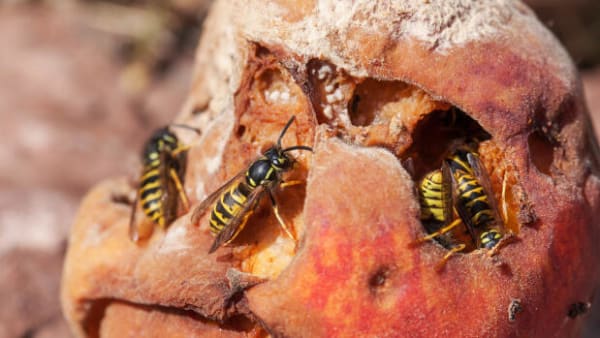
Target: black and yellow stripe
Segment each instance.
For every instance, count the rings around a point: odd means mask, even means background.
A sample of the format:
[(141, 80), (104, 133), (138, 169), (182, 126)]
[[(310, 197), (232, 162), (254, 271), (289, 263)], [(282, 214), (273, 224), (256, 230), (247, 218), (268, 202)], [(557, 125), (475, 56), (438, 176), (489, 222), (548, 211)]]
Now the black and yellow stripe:
[(490, 229), (488, 230), (483, 232), (480, 236), (480, 246), (487, 249), (491, 249), (497, 245), (498, 243), (503, 237), (503, 236), (498, 230), (494, 229)]
[[(183, 187), (183, 179), (185, 175), (186, 159), (186, 153), (189, 147), (179, 141), (176, 135), (171, 131), (170, 127), (184, 128), (200, 134), (200, 130), (184, 125), (174, 124), (156, 130), (145, 144), (141, 155), (143, 166), (139, 180), (136, 198), (132, 205), (129, 226), (129, 235), (132, 242), (137, 242), (150, 236), (156, 226), (164, 229), (177, 218), (180, 205), (185, 210), (189, 210), (189, 203)], [(136, 212), (141, 208), (146, 217), (143, 222), (136, 222)]]
[(163, 197), (166, 192), (165, 182), (161, 177), (164, 172), (164, 166), (169, 165), (161, 160), (161, 152), (170, 152), (178, 148), (180, 145), (175, 135), (165, 128), (160, 130), (151, 138), (147, 144), (143, 154), (144, 165), (140, 181), (139, 194), (142, 209), (147, 217), (153, 222), (161, 227), (165, 227), (171, 220), (165, 219), (165, 215), (163, 201)]
[(419, 188), (419, 193), (421, 209), (421, 220), (428, 221), (445, 222), (444, 216), (443, 203), (442, 181), (443, 179), (441, 170), (435, 170), (427, 175), (421, 180)]
[(447, 160), (455, 180), (457, 197), (456, 206), (463, 221), (475, 231), (479, 232), (479, 247), (490, 249), (497, 245), (504, 235), (497, 229), (498, 225), (501, 220), (497, 218), (497, 213), (491, 200), (495, 197), (488, 195), (492, 192), (486, 190), (482, 184), (483, 177), (478, 177), (473, 168), (472, 164), (480, 163), (479, 155), (475, 152), (464, 149), (458, 149)]
[(262, 155), (251, 163), (246, 170), (240, 172), (208, 196), (194, 211), (192, 217), (192, 223), (197, 224), (207, 209), (212, 206), (209, 221), (210, 230), (216, 237), (208, 253), (212, 253), (222, 245), (226, 245), (232, 242), (244, 227), (263, 196), (268, 195), (272, 205), (273, 212), (281, 227), (289, 237), (295, 240), (295, 237), (283, 220), (279, 212), (273, 193), (274, 188), (290, 186), (300, 183), (300, 181), (292, 181), (284, 182), (282, 177), (283, 173), (292, 169), (296, 159), (287, 153), (294, 150), (303, 150), (312, 151), (311, 147), (300, 145), (285, 148), (281, 147), (281, 140), (296, 117), (291, 116), (279, 136), (275, 145), (266, 150)]
[(456, 174), (457, 178), (458, 199), (457, 203), (465, 209), (474, 227), (482, 229), (494, 221), (494, 215), (489, 202), (488, 197), (485, 193), (483, 188), (478, 181), (471, 173), (461, 172)]
[[(225, 226), (236, 216), (241, 212), (248, 200), (249, 195), (253, 189), (243, 181), (241, 181), (231, 185), (228, 190), (223, 193), (215, 205), (212, 211), (209, 223), (211, 232), (215, 235), (222, 231)], [(246, 224), (240, 224), (240, 232), (244, 225)]]
[(161, 187), (160, 176), (160, 164), (158, 160), (156, 160), (149, 165), (145, 166), (141, 180), (140, 189), (140, 199), (143, 210), (147, 217), (157, 224), (162, 227), (165, 225), (165, 220), (163, 215), (161, 198), (163, 195), (163, 187)]
[[(466, 233), (479, 248), (491, 249), (495, 248), (504, 236), (500, 229), (502, 220), (498, 215), (495, 203), (494, 197), (491, 193), (489, 178), (477, 153), (471, 149), (466, 147), (456, 149), (443, 160), (441, 169), (434, 170), (425, 176), (419, 184), (419, 195), (421, 210), (421, 221), (430, 234), (419, 239), (414, 243), (422, 243), (428, 240), (435, 239), (450, 250), (444, 257), (438, 266), (442, 266), (455, 253), (463, 250), (468, 246)], [(459, 225), (464, 225), (465, 234), (455, 231)], [(449, 241), (445, 234), (451, 234)]]
[[(466, 173), (473, 174), (473, 170), (471, 166), (468, 161), (467, 155), (469, 152), (462, 149), (457, 149), (452, 155), (447, 158), (447, 160), (453, 172), (462, 171)], [(472, 155), (477, 156), (474, 152), (471, 152)]]
[[(232, 184), (227, 190), (223, 192), (213, 208), (209, 222), (211, 232), (216, 235), (222, 231), (246, 206), (247, 203), (254, 203), (257, 201), (248, 201), (250, 194), (259, 186), (279, 181), (278, 172), (283, 169), (273, 163), (267, 156), (262, 156), (254, 162), (244, 174), (245, 179)], [(249, 215), (245, 215), (238, 228), (236, 234), (243, 229)]]

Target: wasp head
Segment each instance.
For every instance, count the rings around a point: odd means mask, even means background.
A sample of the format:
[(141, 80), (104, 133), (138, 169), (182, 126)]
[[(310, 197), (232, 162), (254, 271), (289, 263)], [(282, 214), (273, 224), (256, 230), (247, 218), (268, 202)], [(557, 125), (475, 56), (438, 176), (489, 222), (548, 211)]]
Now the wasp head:
[(274, 146), (267, 150), (264, 155), (268, 160), (271, 166), (278, 170), (284, 171), (290, 169), (293, 165), (295, 161), (293, 157), (286, 154), (284, 149)]
[(170, 152), (177, 148), (178, 144), (178, 140), (175, 134), (170, 131), (167, 127), (157, 129), (154, 133), (146, 143), (144, 147), (142, 156), (145, 161), (150, 162), (154, 160), (161, 152), (166, 151)]

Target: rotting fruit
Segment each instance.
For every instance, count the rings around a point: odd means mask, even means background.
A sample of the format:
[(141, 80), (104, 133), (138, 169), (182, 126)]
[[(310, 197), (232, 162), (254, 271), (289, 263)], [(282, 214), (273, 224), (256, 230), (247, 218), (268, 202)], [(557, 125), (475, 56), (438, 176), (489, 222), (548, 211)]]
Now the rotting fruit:
[[(598, 278), (600, 191), (597, 145), (587, 121), (576, 72), (567, 54), (527, 8), (518, 2), (439, 1), (358, 1), (348, 2), (307, 1), (245, 2), (217, 1), (205, 25), (191, 93), (177, 122), (202, 127), (203, 136), (185, 141), (190, 145), (185, 187), (193, 207), (271, 146), (292, 114), (297, 118), (281, 143), (310, 145), (315, 153), (299, 152), (295, 169), (286, 174), (285, 180), (302, 180), (307, 184), (276, 192), (280, 214), (297, 233), (298, 244), (283, 233), (265, 198), (231, 245), (207, 255), (214, 239), (207, 224), (192, 226), (189, 213), (175, 220), (167, 231), (154, 234), (143, 247), (127, 240), (128, 207), (112, 201), (113, 194), (130, 189), (124, 179), (104, 181), (84, 199), (70, 238), (62, 287), (62, 303), (71, 327), (78, 336), (117, 336), (146, 327), (156, 336), (198, 336), (205, 335), (310, 337), (379, 336), (438, 337), (442, 336), (525, 337), (576, 336), (592, 301)], [(489, 177), (489, 193), (498, 202), (504, 230), (516, 239), (491, 254), (475, 245), (453, 255), (439, 272), (434, 268), (451, 248), (432, 240), (412, 248), (410, 244), (429, 233), (421, 220), (417, 183), (431, 171), (440, 170), (454, 143), (470, 138), (478, 139), (477, 153)], [(458, 243), (469, 243), (469, 233)], [(463, 236), (459, 227), (451, 234)]]

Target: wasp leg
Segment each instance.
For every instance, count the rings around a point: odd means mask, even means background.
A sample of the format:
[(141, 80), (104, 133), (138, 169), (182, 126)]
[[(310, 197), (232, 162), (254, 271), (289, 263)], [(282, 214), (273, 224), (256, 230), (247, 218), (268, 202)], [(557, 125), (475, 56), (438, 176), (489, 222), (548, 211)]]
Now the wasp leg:
[(285, 181), (280, 184), (280, 186), (282, 189), (290, 186), (298, 185), (304, 183), (304, 181), (300, 180), (294, 180), (290, 181)]
[(189, 145), (181, 145), (174, 149), (175, 150), (171, 151), (171, 155), (174, 157), (180, 154), (181, 153), (186, 151), (190, 149), (192, 147)]
[(510, 233), (508, 235), (503, 237), (498, 244), (488, 251), (487, 254), (490, 257), (495, 256), (500, 250), (502, 248), (506, 246), (511, 243), (517, 242), (519, 240), (518, 239), (514, 234)]
[(436, 264), (435, 270), (439, 272), (443, 269), (446, 263), (451, 257), (453, 255), (458, 252), (462, 251), (466, 246), (465, 244), (459, 244), (450, 249), (450, 250), (442, 259), (438, 264)]
[(138, 189), (133, 203), (132, 204), (132, 208), (130, 216), (129, 229), (129, 235), (130, 239), (134, 242), (138, 242), (139, 238), (139, 234), (137, 230), (135, 221), (137, 210), (139, 193), (139, 189)]
[(508, 221), (508, 206), (506, 200), (507, 179), (506, 171), (504, 171), (502, 186), (501, 194), (502, 204), (502, 215), (504, 219), (505, 225)]
[(437, 231), (415, 241), (414, 244), (420, 244), (427, 241), (431, 240), (438, 236), (442, 235), (450, 231), (457, 226), (461, 224), (461, 220), (459, 217), (450, 224), (442, 228)]
[(280, 225), (289, 237), (295, 241), (296, 241), (296, 238), (292, 233), (280, 215), (278, 209), (275, 199), (272, 193), (269, 189), (266, 189), (268, 193), (272, 203), (272, 207), (275, 215)]
[(179, 195), (184, 208), (186, 213), (189, 209), (189, 201), (187, 197), (183, 188), (183, 186), (179, 177), (177, 173), (172, 167), (169, 171), (169, 174), (174, 183)]

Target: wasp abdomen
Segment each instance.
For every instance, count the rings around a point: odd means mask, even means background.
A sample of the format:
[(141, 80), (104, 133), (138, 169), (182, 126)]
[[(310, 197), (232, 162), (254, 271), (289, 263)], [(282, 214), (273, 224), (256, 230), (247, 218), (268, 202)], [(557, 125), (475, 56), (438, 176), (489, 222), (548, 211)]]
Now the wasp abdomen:
[(425, 177), (421, 182), (419, 191), (420, 193), (421, 215), (421, 220), (432, 220), (445, 223), (443, 206), (442, 179), (442, 174), (440, 170), (436, 170)]
[(248, 185), (240, 181), (238, 184), (232, 185), (229, 190), (223, 193), (213, 209), (210, 219), (210, 229), (213, 234), (217, 234), (222, 231), (224, 227), (228, 224), (230, 220), (238, 214), (245, 205), (247, 201), (248, 196), (252, 190)]
[[(160, 226), (165, 226), (165, 221), (162, 209), (161, 199), (163, 194), (163, 188), (160, 181), (160, 161), (158, 160), (149, 161), (144, 168), (141, 180), (140, 189), (140, 198), (142, 209), (148, 218)], [(146, 158), (158, 158), (158, 152), (154, 152), (147, 154)]]
[(483, 232), (480, 236), (480, 246), (487, 249), (491, 249), (495, 247), (499, 242), (502, 238), (503, 236), (498, 230), (494, 229), (490, 229), (487, 231)]
[[(156, 131), (145, 144), (142, 154), (143, 168), (139, 183), (136, 201), (132, 207), (129, 229), (130, 238), (135, 242), (149, 235), (152, 229), (142, 223), (136, 225), (135, 218), (138, 201), (147, 219), (159, 227), (164, 228), (174, 221), (177, 216), (178, 203), (180, 200), (186, 210), (189, 204), (183, 188), (183, 179), (185, 171), (185, 151), (189, 148), (179, 142), (176, 135), (167, 126)], [(182, 125), (172, 125), (196, 131), (200, 133), (197, 129)]]
[(483, 188), (479, 183), (477, 179), (470, 174), (462, 172), (457, 179), (458, 183), (459, 200), (458, 203), (461, 203), (467, 211), (474, 226), (478, 228), (482, 228), (494, 221), (493, 211), (492, 210), (487, 196)]

